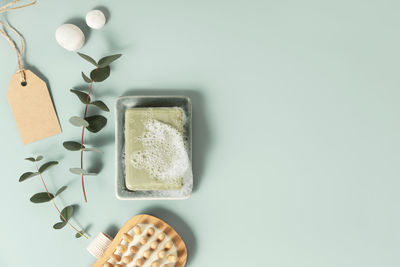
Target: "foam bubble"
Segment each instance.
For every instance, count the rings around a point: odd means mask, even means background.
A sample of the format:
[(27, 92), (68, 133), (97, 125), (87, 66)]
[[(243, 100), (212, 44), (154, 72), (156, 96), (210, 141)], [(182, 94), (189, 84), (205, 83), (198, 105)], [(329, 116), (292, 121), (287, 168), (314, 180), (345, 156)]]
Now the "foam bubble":
[(143, 150), (133, 152), (130, 159), (131, 163), (135, 168), (142, 169), (146, 169), (149, 173), (151, 177), (161, 181), (168, 181), (173, 182), (185, 176), (190, 168), (190, 161), (185, 146), (184, 139), (181, 133), (171, 126), (169, 125), (153, 119), (149, 119), (144, 124), (144, 131), (142, 135), (139, 139), (143, 145)]

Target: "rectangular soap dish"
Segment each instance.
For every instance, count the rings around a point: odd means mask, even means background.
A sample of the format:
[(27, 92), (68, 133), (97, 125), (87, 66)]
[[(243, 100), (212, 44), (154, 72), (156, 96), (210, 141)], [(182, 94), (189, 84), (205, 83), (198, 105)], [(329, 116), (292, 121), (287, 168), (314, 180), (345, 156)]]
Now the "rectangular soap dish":
[(185, 178), (181, 189), (169, 190), (142, 190), (132, 191), (127, 188), (125, 180), (125, 113), (127, 109), (138, 108), (154, 108), (177, 107), (182, 109), (185, 115), (184, 134), (190, 163), (192, 163), (192, 108), (190, 99), (185, 96), (125, 96), (119, 97), (116, 101), (115, 110), (115, 143), (116, 171), (115, 181), (116, 195), (117, 198), (123, 200), (144, 200), (177, 199), (185, 199), (189, 197), (192, 191), (193, 185), (193, 177)]

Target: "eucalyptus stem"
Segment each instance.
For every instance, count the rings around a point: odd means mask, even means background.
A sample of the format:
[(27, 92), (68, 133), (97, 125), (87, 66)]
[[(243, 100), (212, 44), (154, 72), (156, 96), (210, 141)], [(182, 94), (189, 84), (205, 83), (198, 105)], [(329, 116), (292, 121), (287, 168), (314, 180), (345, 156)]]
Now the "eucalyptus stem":
[[(84, 116), (84, 120), (86, 119), (88, 107), (90, 99), (90, 95), (93, 85), (93, 79), (90, 84), (88, 93), (85, 106)], [(82, 127), (81, 144), (81, 169), (83, 169), (83, 152), (84, 144), (83, 144), (85, 128), (87, 127)], [(84, 196), (85, 203), (87, 203), (87, 198), (85, 190), (84, 179), (84, 174), (82, 174), (81, 177), (83, 194)], [(96, 72), (97, 70), (99, 68), (96, 68)]]
[(95, 82), (102, 82), (110, 76), (110, 64), (119, 58), (122, 54), (117, 54), (104, 57), (97, 62), (89, 56), (78, 52), (78, 55), (96, 67), (91, 70), (88, 76), (83, 72), (81, 72), (82, 78), (86, 83), (90, 84), (88, 93), (74, 89), (69, 90), (76, 95), (85, 106), (83, 117), (78, 116), (74, 116), (69, 119), (70, 123), (74, 126), (82, 128), (80, 141), (67, 141), (63, 142), (63, 146), (68, 150), (73, 151), (80, 151), (80, 168), (70, 168), (70, 172), (81, 177), (82, 190), (85, 204), (88, 202), (85, 187), (84, 175), (97, 175), (97, 173), (90, 173), (83, 168), (84, 164), (84, 152), (87, 151), (102, 152), (94, 147), (86, 147), (84, 143), (85, 131), (86, 130), (93, 133), (97, 133), (105, 127), (107, 123), (107, 118), (99, 114), (95, 115), (87, 116), (89, 104), (90, 105), (106, 112), (110, 111), (106, 104), (103, 101), (99, 100), (92, 101), (91, 94)]
[(48, 196), (52, 203), (55, 208), (60, 215), (61, 218), (71, 227), (78, 233), (82, 236), (88, 239), (88, 237), (71, 224), (62, 214), (55, 202), (54, 199), (55, 198), (52, 198), (49, 192), (43, 177), (42, 175), (43, 174), (39, 172), (39, 169), (37, 164), (35, 161), (35, 166), (39, 174), (41, 180), (43, 184)]

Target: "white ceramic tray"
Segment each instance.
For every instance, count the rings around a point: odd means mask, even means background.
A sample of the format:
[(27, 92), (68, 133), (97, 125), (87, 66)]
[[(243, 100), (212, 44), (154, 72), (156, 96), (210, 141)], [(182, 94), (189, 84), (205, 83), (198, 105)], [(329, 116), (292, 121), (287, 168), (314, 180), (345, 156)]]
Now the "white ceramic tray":
[(186, 119), (184, 127), (184, 135), (190, 161), (192, 161), (192, 108), (190, 98), (183, 96), (124, 96), (117, 99), (115, 107), (115, 150), (116, 170), (115, 185), (117, 198), (122, 200), (161, 199), (185, 199), (189, 197), (192, 191), (193, 185), (193, 177), (185, 178), (182, 189), (176, 190), (159, 190), (137, 191), (128, 190), (125, 184), (125, 111), (132, 108), (169, 107), (177, 107), (182, 108), (185, 113)]

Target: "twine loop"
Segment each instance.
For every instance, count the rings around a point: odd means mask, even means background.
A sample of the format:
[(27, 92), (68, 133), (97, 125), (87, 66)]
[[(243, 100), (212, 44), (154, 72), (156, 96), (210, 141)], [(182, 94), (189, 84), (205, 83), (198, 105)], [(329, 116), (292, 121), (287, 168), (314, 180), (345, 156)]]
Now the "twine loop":
[[(3, 27), (4, 29), (7, 28), (14, 32), (20, 40), (20, 49), (18, 49), (15, 43), (11, 38), (6, 32), (5, 30), (0, 29), (0, 32), (5, 38), (9, 43), (16, 53), (17, 55), (18, 70), (17, 73), (19, 73), (21, 77), (21, 83), (26, 83), (26, 79), (25, 72), (23, 66), (22, 59), (24, 48), (24, 39), (20, 33), (14, 28), (8, 24), (7, 24), (2, 21), (0, 21), (0, 23)], [(0, 7), (0, 14), (3, 13), (13, 10), (15, 10), (19, 9), (33, 5), (38, 1), (36, 0), (31, 0), (29, 3), (25, 4), (18, 5), (16, 4), (22, 0), (14, 0)]]

